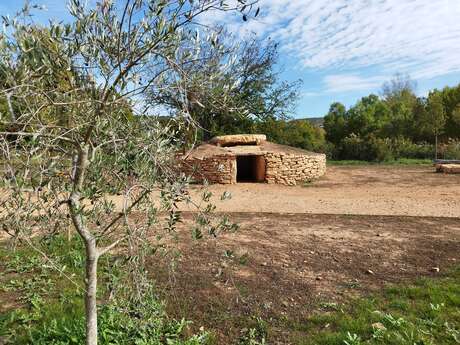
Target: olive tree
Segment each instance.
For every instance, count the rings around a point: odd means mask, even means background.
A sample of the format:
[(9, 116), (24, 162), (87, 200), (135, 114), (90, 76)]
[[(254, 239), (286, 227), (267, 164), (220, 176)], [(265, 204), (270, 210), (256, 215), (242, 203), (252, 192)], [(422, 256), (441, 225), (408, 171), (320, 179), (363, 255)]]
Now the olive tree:
[[(190, 31), (196, 31), (201, 17), (212, 11), (243, 11), (245, 21), (253, 6), (242, 0), (229, 4), (221, 0), (125, 0), (121, 3), (109, 0), (100, 1), (95, 7), (88, 7), (81, 0), (70, 0), (68, 8), (74, 20), (69, 23), (51, 23), (45, 27), (34, 23), (28, 4), (15, 19), (3, 18), (4, 29), (0, 34), (0, 73), (3, 77), (0, 93), (8, 99), (8, 112), (0, 115), (2, 123), (0, 135), (1, 167), (4, 176), (0, 204), (0, 216), (3, 229), (15, 238), (29, 239), (46, 228), (58, 232), (72, 226), (84, 242), (86, 257), (85, 288), (86, 344), (97, 345), (97, 306), (96, 301), (98, 259), (119, 245), (130, 256), (133, 266), (132, 285), (142, 292), (142, 257), (137, 254), (153, 237), (160, 238), (173, 230), (179, 218), (178, 203), (182, 201), (193, 203), (187, 192), (188, 178), (177, 171), (175, 157), (178, 147), (177, 137), (171, 127), (158, 124), (144, 99), (145, 89), (159, 88), (158, 93), (173, 86), (164, 83), (165, 74), (184, 76), (177, 61), (183, 46), (190, 48)], [(211, 235), (232, 225), (226, 219), (216, 220), (205, 215), (213, 208), (209, 206), (196, 217), (201, 228), (193, 232), (198, 238), (204, 226)], [(190, 125), (188, 109), (185, 105), (179, 113), (182, 125)], [(203, 199), (208, 202), (210, 194), (204, 193)]]

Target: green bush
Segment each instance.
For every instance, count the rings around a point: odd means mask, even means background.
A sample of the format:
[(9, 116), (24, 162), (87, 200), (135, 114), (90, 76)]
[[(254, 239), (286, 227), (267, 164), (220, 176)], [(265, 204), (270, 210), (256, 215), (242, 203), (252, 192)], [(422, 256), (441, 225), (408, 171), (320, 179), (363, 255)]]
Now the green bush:
[(387, 138), (385, 139), (370, 137), (368, 145), (368, 153), (370, 160), (380, 162), (392, 160), (395, 158), (392, 149), (391, 144), (391, 140)]
[(393, 159), (393, 154), (391, 148), (391, 141), (388, 139), (377, 138), (373, 136), (369, 136), (365, 138), (352, 134), (344, 139), (339, 147), (335, 149), (336, 159), (372, 161), (376, 161), (380, 162)]
[(454, 159), (459, 160), (460, 158), (460, 140), (455, 140), (451, 139), (445, 144), (440, 145), (439, 150), (439, 157), (443, 158), (444, 159)]
[[(352, 134), (342, 140), (341, 144), (335, 145), (329, 142), (325, 150), (329, 159), (336, 160), (351, 160), (381, 162), (405, 159), (433, 159), (435, 156), (435, 145), (428, 143), (415, 143), (405, 138), (377, 138), (373, 134), (362, 137)], [(450, 140), (447, 143), (438, 145), (438, 158), (449, 159), (460, 159), (460, 141)]]
[(432, 159), (435, 154), (435, 150), (434, 145), (427, 143), (421, 143), (417, 144), (407, 139), (403, 138), (397, 138), (392, 140), (392, 151), (395, 159), (405, 158), (414, 159)]

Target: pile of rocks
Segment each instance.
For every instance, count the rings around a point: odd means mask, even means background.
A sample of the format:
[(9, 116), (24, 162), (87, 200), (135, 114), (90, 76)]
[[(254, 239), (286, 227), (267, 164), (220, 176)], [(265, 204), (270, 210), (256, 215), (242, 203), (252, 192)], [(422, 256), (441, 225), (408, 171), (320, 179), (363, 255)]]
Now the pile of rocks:
[(437, 173), (438, 172), (441, 172), (451, 174), (460, 174), (460, 164), (437, 164), (435, 165)]
[(290, 185), (295, 185), (299, 182), (303, 182), (318, 178), (325, 174), (326, 170), (326, 158), (325, 154), (307, 155), (285, 154), (281, 153), (269, 153), (271, 152), (265, 154), (266, 164), (266, 179), (267, 183), (274, 183)]

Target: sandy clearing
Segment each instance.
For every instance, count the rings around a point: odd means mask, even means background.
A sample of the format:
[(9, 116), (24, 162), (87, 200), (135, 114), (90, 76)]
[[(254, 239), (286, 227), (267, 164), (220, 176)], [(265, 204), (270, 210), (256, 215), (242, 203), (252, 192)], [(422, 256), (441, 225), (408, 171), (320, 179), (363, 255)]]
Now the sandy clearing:
[[(213, 185), (209, 188), (215, 195), (214, 201), (218, 211), (229, 212), (269, 212), (292, 213), (337, 214), (423, 216), (446, 217), (460, 217), (460, 175), (451, 175), (434, 173), (434, 168), (430, 166), (412, 166), (408, 167), (390, 166), (343, 166), (339, 167), (329, 167), (325, 176), (320, 180), (304, 186), (293, 186), (271, 185), (260, 183), (242, 183), (234, 185)], [(225, 190), (232, 194), (232, 200), (220, 201), (220, 196)], [(199, 187), (195, 186), (192, 191), (192, 195), (198, 195)]]

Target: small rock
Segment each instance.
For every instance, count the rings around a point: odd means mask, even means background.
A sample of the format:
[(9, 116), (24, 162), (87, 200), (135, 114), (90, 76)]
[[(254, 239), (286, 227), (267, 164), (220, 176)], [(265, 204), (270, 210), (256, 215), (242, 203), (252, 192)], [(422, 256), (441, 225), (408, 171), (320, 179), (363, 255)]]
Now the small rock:
[(378, 322), (374, 323), (373, 322), (372, 326), (374, 329), (381, 330), (386, 330), (386, 328), (382, 323)]
[(434, 273), (439, 273), (440, 270), (439, 267), (432, 267), (431, 271), (436, 272)]
[(320, 281), (324, 279), (320, 276), (318, 276), (317, 275), (316, 280)]
[(267, 266), (268, 265), (267, 262), (262, 262), (261, 265), (263, 266)]
[(374, 275), (374, 272), (372, 270), (368, 269), (366, 272), (367, 274)]

